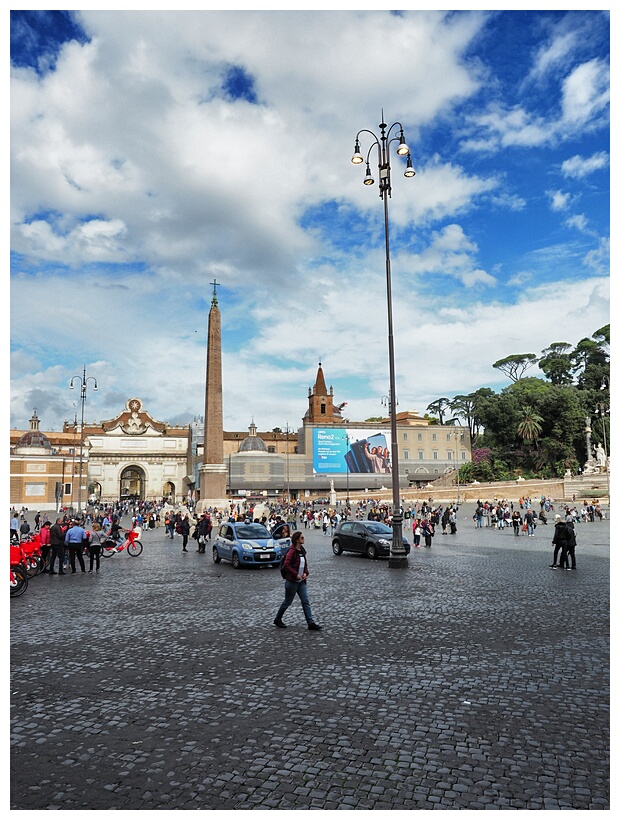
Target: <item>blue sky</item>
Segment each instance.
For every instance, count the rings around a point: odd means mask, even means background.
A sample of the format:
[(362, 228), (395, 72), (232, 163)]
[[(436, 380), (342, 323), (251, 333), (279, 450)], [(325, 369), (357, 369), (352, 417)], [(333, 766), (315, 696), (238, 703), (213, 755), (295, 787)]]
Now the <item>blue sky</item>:
[[(206, 333), (213, 278), (217, 279), (223, 330), (224, 424), (229, 431), (300, 424), (319, 362), (351, 421), (382, 414), (381, 398), (389, 391), (383, 209), (377, 186), (363, 186), (364, 167), (350, 164), (357, 131), (378, 131), (383, 108), (387, 123), (402, 122), (417, 176), (404, 179), (404, 163), (393, 154), (390, 229), (398, 408), (424, 411), (430, 402), (487, 386), (499, 391), (507, 382), (491, 364), (512, 353), (539, 353), (555, 341), (576, 343), (609, 322), (609, 14), (605, 11), (103, 11), (11, 11), (11, 427), (25, 428), (35, 406), (44, 429), (58, 429), (79, 410), (68, 382), (85, 368), (100, 386), (87, 396), (87, 421), (114, 417), (132, 395), (157, 419), (183, 423), (204, 411)], [(373, 139), (361, 134), (364, 156)]]

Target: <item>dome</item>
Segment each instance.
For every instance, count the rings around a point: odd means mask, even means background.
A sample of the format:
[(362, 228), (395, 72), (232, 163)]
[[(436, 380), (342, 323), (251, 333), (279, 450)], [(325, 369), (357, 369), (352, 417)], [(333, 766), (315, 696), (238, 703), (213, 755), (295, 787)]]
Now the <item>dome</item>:
[(40, 421), (36, 413), (36, 408), (30, 420), (30, 429), (20, 438), (15, 447), (17, 453), (21, 448), (36, 449), (45, 453), (52, 451), (52, 446), (46, 435), (39, 430), (39, 425)]
[(28, 431), (21, 437), (17, 443), (16, 447), (32, 447), (43, 448), (51, 450), (52, 446), (46, 435), (39, 431)]
[(257, 428), (253, 421), (249, 428), (249, 436), (242, 441), (239, 447), (239, 452), (267, 452), (267, 448), (263, 440), (256, 435)]

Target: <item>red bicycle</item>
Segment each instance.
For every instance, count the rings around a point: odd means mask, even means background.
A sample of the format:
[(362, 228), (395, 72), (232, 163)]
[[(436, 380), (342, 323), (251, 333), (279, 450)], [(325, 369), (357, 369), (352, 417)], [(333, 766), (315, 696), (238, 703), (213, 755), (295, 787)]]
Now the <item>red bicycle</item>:
[(109, 536), (102, 544), (101, 555), (107, 558), (126, 549), (128, 554), (132, 557), (137, 557), (143, 552), (143, 546), (139, 538), (141, 531), (140, 527), (129, 530), (125, 530), (128, 536), (117, 541)]
[(21, 595), (26, 591), (28, 584), (28, 573), (26, 568), (22, 562), (22, 552), (18, 546), (11, 544), (10, 549), (10, 597), (17, 597)]

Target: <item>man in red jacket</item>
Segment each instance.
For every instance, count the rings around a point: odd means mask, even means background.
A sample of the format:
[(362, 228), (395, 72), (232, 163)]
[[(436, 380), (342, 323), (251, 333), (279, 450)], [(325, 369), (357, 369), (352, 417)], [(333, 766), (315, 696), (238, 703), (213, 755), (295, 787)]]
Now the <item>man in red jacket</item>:
[(283, 615), (293, 601), (296, 593), (300, 599), (309, 630), (318, 631), (323, 628), (315, 623), (313, 618), (306, 585), (306, 580), (309, 574), (306, 552), (303, 544), (304, 536), (299, 530), (292, 534), (292, 543), (282, 563), (281, 571), (285, 581), (285, 597), (273, 622), (277, 627), (286, 628), (282, 620)]

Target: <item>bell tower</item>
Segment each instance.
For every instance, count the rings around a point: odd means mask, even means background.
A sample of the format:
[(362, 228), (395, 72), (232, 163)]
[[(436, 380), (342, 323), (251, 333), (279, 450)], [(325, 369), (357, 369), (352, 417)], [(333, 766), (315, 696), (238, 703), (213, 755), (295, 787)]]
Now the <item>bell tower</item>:
[(342, 418), (335, 413), (333, 398), (333, 388), (331, 385), (328, 393), (321, 363), (320, 361), (314, 386), (308, 389), (308, 395), (309, 407), (305, 417), (305, 421), (312, 424), (329, 424), (342, 423)]

